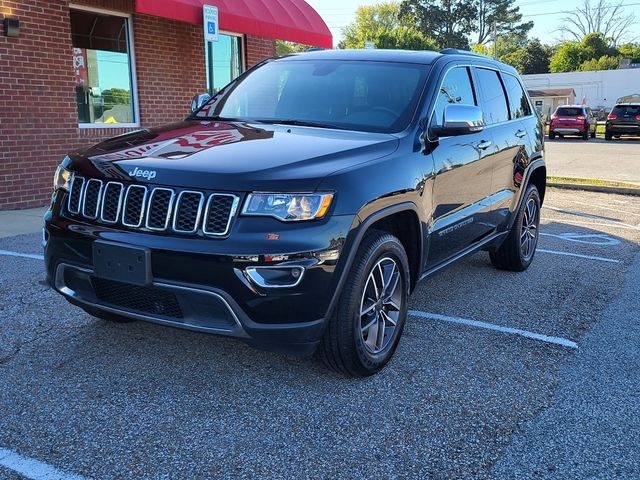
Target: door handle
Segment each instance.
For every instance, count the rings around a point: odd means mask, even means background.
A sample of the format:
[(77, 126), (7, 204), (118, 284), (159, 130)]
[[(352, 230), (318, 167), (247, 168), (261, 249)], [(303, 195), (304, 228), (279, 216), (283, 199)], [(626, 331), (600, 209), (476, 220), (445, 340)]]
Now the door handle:
[(477, 146), (477, 148), (481, 150), (485, 150), (490, 147), (493, 143), (492, 141), (482, 140), (484, 141), (479, 142)]
[(522, 138), (527, 135), (527, 134), (526, 130), (521, 130), (523, 129), (519, 130), (515, 133), (515, 137)]

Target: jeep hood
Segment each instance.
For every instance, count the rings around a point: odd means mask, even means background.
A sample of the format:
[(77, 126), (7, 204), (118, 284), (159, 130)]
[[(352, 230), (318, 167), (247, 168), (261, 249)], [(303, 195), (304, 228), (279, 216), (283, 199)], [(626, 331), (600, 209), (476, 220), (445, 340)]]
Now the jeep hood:
[(399, 139), (392, 135), (305, 127), (227, 122), (185, 121), (159, 128), (140, 130), (109, 139), (83, 151), (69, 155), (72, 169), (86, 175), (122, 181), (132, 181), (192, 188), (234, 191), (264, 190), (268, 191), (283, 190), (313, 191), (326, 176), (336, 171), (391, 154), (397, 149)]

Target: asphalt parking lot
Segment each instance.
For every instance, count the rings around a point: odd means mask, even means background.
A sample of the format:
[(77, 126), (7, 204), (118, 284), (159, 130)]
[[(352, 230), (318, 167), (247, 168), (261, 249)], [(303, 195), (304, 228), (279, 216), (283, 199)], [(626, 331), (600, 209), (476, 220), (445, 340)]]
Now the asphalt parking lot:
[(521, 275), (493, 270), (486, 253), (480, 253), (420, 284), (411, 300), (412, 315), (395, 358), (383, 372), (369, 379), (349, 379), (330, 373), (311, 360), (256, 351), (236, 341), (143, 323), (112, 324), (89, 317), (41, 284), (44, 275), (38, 234), (0, 239), (0, 478), (19, 478), (17, 464), (31, 458), (43, 472), (56, 471), (59, 479), (324, 478), (640, 478), (640, 357), (637, 346), (640, 337), (638, 285), (640, 281), (640, 199), (636, 197), (552, 189), (547, 193), (539, 249), (531, 269)]
[(586, 141), (580, 138), (568, 136), (564, 138), (557, 138), (553, 140), (545, 139), (546, 158), (549, 176), (588, 178), (624, 182), (640, 183), (640, 137), (624, 137), (607, 142), (602, 136)]

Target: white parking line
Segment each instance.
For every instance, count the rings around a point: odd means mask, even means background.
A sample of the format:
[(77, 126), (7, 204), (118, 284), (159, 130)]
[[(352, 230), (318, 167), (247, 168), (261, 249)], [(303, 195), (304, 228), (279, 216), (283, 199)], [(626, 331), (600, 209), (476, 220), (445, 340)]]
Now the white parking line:
[(558, 345), (574, 349), (578, 348), (577, 343), (564, 338), (544, 335), (516, 328), (497, 325), (485, 322), (461, 318), (414, 310), (409, 310), (408, 314), (411, 316), (465, 325), (504, 333), (513, 334), (536, 340)]
[(536, 251), (537, 252), (574, 257), (612, 263), (621, 263), (621, 261), (619, 260), (602, 257), (596, 256), (578, 254), (558, 251), (537, 248)]
[[(601, 204), (595, 204), (569, 199), (568, 201), (573, 204), (583, 205), (585, 206), (596, 207), (600, 209), (612, 211), (623, 214), (638, 216), (640, 216), (640, 213), (636, 212), (626, 211), (628, 210), (622, 210), (618, 208), (613, 208), (609, 206), (599, 205)], [(627, 204), (627, 202), (623, 202), (623, 204)]]
[(0, 250), (0, 255), (17, 257), (34, 259), (39, 260), (44, 260), (44, 256), (42, 255), (35, 254), (31, 254), (16, 252), (4, 250)]
[(87, 480), (89, 478), (64, 472), (52, 466), (34, 459), (29, 458), (7, 449), (0, 448), (0, 465), (21, 475), (31, 480)]
[(565, 219), (560, 219), (548, 217), (541, 217), (541, 220), (549, 221), (550, 222), (563, 223), (583, 225), (606, 226), (606, 227), (622, 229), (633, 230), (640, 231), (640, 226), (637, 226), (626, 224), (607, 223), (593, 222), (582, 221)]

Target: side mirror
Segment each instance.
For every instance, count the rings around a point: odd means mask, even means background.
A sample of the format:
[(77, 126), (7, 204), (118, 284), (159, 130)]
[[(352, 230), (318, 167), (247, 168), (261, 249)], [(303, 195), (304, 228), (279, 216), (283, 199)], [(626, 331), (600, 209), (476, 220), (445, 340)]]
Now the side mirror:
[(484, 129), (484, 122), (482, 110), (480, 107), (472, 105), (450, 104), (445, 107), (443, 122), (443, 126), (436, 126), (432, 128), (433, 133), (438, 136), (450, 136), (465, 135), (479, 132)]
[(212, 98), (211, 97), (208, 93), (202, 93), (193, 97), (191, 104), (191, 113), (195, 112), (197, 110), (201, 107)]

